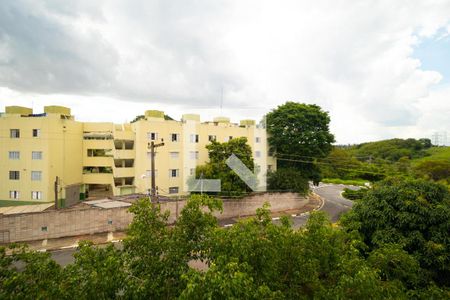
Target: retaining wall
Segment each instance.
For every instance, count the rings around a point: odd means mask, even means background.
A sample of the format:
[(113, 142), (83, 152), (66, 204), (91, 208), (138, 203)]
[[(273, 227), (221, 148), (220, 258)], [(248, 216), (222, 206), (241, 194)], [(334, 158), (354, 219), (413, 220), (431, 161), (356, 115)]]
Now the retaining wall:
[[(133, 219), (133, 216), (126, 207), (105, 209), (94, 207), (90, 207), (86, 206), (55, 210), (51, 210), (35, 213), (27, 213), (11, 215), (0, 215), (0, 243), (40, 240), (105, 232), (124, 231)], [(234, 200), (227, 199), (223, 201), (223, 213), (216, 213), (217, 219), (224, 219), (248, 215), (254, 215), (257, 208), (262, 207), (264, 202), (270, 202), (272, 211), (280, 211), (301, 208), (307, 204), (309, 199), (305, 197), (300, 197), (296, 194), (292, 193), (265, 193), (263, 194), (256, 194), (242, 199)], [(161, 207), (162, 211), (170, 210), (170, 215), (169, 221), (172, 222), (176, 219), (176, 212), (180, 213), (185, 204), (184, 200), (176, 202), (167, 202), (161, 203)]]

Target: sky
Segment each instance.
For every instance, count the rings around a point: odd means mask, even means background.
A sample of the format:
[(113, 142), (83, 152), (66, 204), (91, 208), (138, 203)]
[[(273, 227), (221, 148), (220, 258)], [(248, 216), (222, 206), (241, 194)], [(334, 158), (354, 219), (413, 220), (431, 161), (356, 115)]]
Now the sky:
[(128, 122), (148, 109), (158, 109), (177, 119), (184, 113), (200, 113), (204, 122), (222, 114), (237, 122), (241, 119), (261, 119), (264, 114), (287, 101), (317, 104), (331, 115), (330, 128), (339, 144), (355, 143), (397, 137), (430, 138), (433, 133), (447, 131), (450, 138), (450, 1), (418, 0), (403, 1), (363, 0), (309, 1), (221, 0), (125, 1), (81, 0), (49, 1), (3, 0), (0, 9), (0, 112), (9, 104), (33, 107), (35, 113), (41, 113), (45, 105), (70, 106), (78, 121)]

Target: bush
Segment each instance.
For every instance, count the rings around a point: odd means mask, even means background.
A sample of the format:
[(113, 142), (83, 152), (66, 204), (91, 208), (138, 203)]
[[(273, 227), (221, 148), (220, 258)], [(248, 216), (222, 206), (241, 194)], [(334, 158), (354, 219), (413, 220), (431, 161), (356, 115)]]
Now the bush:
[(350, 200), (355, 200), (362, 199), (367, 192), (369, 190), (366, 188), (362, 188), (357, 190), (353, 190), (348, 188), (345, 188), (343, 193), (342, 194), (343, 197)]
[(288, 168), (282, 168), (268, 174), (267, 179), (268, 189), (274, 191), (293, 191), (303, 195), (307, 194), (309, 190), (309, 186), (307, 177), (303, 175), (300, 171), (294, 169)]

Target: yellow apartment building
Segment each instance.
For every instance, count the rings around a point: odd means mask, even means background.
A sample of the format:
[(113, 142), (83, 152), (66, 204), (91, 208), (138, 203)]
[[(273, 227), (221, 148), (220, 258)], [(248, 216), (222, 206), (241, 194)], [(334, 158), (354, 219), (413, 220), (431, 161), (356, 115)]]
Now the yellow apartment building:
[(244, 120), (237, 124), (231, 123), (228, 118), (219, 117), (207, 122), (201, 122), (198, 114), (185, 114), (180, 121), (166, 120), (162, 111), (148, 110), (143, 118), (133, 123), (119, 124), (100, 122), (80, 122), (76, 121), (69, 108), (58, 106), (46, 106), (43, 113), (36, 114), (29, 108), (9, 105), (0, 116), (0, 205), (12, 205), (23, 203), (53, 202), (64, 198), (66, 205), (87, 197), (96, 198), (147, 192), (150, 188), (151, 177), (150, 166), (150, 151), (148, 146), (151, 141), (164, 142), (164, 146), (157, 148), (155, 158), (155, 179), (159, 194), (170, 196), (184, 195), (188, 193), (187, 180), (195, 174), (195, 167), (209, 161), (206, 146), (212, 140), (223, 142), (236, 137), (246, 137), (252, 149), (255, 162), (259, 167), (258, 179), (261, 191), (265, 189), (265, 176), (269, 168), (275, 168), (275, 160), (268, 155), (266, 131), (252, 120)]

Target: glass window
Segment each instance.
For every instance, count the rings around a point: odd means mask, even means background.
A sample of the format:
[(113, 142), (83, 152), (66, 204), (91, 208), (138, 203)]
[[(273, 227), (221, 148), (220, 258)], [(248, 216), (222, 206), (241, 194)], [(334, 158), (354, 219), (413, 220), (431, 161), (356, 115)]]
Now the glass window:
[(154, 132), (149, 132), (147, 135), (149, 140), (156, 141), (154, 140), (158, 140), (158, 133)]
[(32, 136), (35, 137), (39, 137), (40, 135), (40, 129), (32, 129)]
[(19, 199), (20, 197), (20, 192), (18, 191), (10, 191), (9, 195), (10, 197), (10, 199)]
[(195, 173), (195, 168), (190, 168), (190, 175), (194, 175)]
[(195, 160), (193, 159), (198, 159), (199, 157), (199, 152), (197, 151), (190, 151), (190, 159)]
[(179, 191), (179, 187), (169, 187), (169, 194), (177, 194)]
[(190, 142), (193, 143), (198, 143), (199, 141), (199, 135), (197, 134), (191, 134), (190, 137)]
[(261, 139), (260, 137), (256, 137), (255, 140), (256, 143), (260, 143)]
[(208, 137), (208, 141), (213, 142), (211, 141), (216, 141), (216, 136), (214, 135), (209, 135)]
[(171, 136), (171, 141), (174, 142), (178, 142), (179, 140), (179, 134), (175, 133), (172, 133)]
[(233, 139), (233, 136), (229, 136), (228, 138), (228, 142), (229, 141)]
[(20, 138), (20, 130), (18, 129), (10, 129), (10, 137), (13, 138)]
[(173, 159), (175, 159), (179, 157), (179, 152), (170, 152), (170, 157)]
[[(146, 170), (146, 175), (145, 175), (147, 178), (151, 178), (151, 170)], [(155, 169), (155, 179), (158, 175), (158, 171), (159, 170)]]
[(177, 169), (170, 169), (169, 172), (169, 177), (170, 177), (174, 178), (179, 176), (179, 170)]
[(14, 160), (19, 160), (20, 158), (20, 152), (18, 151), (9, 151), (9, 159)]
[(42, 158), (42, 151), (32, 151), (32, 160), (41, 160)]
[(9, 179), (12, 180), (19, 180), (20, 178), (20, 171), (9, 171)]
[(40, 181), (42, 177), (42, 171), (31, 171), (31, 180), (34, 181)]
[(261, 152), (259, 151), (255, 151), (255, 157), (259, 158), (260, 156), (261, 158)]
[(42, 192), (38, 191), (34, 191), (30, 192), (32, 193), (32, 199), (34, 200), (38, 200), (42, 199)]

